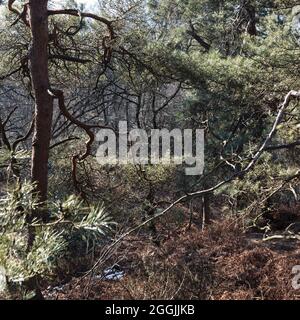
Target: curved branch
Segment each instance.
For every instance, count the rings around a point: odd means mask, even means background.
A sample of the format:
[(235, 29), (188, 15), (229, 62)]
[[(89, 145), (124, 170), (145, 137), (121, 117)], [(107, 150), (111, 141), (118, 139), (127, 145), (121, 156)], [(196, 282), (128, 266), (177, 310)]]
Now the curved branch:
[(103, 17), (90, 13), (80, 12), (79, 10), (75, 9), (62, 9), (60, 10), (48, 10), (48, 14), (49, 16), (58, 15), (69, 15), (79, 17), (82, 19), (83, 18), (90, 18), (100, 22), (106, 25), (109, 31), (110, 35), (112, 39), (116, 37), (115, 36), (111, 21)]
[(64, 94), (62, 90), (57, 90), (49, 89), (48, 92), (53, 98), (58, 99), (58, 105), (62, 113), (69, 121), (85, 131), (89, 138), (85, 143), (85, 152), (74, 155), (72, 161), (72, 174), (74, 185), (76, 189), (79, 193), (83, 193), (82, 192), (79, 187), (79, 183), (77, 179), (77, 163), (82, 161), (86, 159), (91, 153), (91, 147), (95, 139), (95, 135), (91, 129), (97, 128), (102, 129), (109, 129), (114, 130), (111, 128), (106, 126), (96, 125), (89, 125), (84, 123), (72, 116), (66, 108)]
[(12, 150), (15, 151), (16, 151), (17, 148), (19, 144), (27, 140), (32, 133), (34, 129), (34, 118), (31, 123), (30, 127), (26, 134), (22, 137), (21, 137), (15, 141), (14, 142), (12, 146)]
[(16, 15), (20, 15), (21, 14), (17, 9), (13, 7), (13, 5), (15, 1), (16, 0), (9, 0), (8, 3), (8, 7), (9, 11), (10, 11), (16, 14)]
[[(103, 57), (103, 61), (104, 67), (97, 79), (96, 86), (97, 88), (100, 77), (107, 71), (108, 65), (111, 60), (113, 51), (111, 43), (116, 37), (113, 26), (113, 22), (103, 17), (96, 15), (92, 13), (81, 12), (80, 10), (74, 9), (63, 9), (59, 10), (48, 10), (48, 16), (63, 15), (69, 15), (81, 18), (80, 19), (80, 23), (78, 28), (73, 33), (69, 33), (69, 35), (75, 35), (81, 29), (83, 22), (83, 18), (90, 18), (96, 21), (103, 23), (107, 28), (110, 36), (104, 36), (103, 39), (102, 44), (104, 51)], [(68, 61), (78, 62), (78, 58), (77, 61), (68, 59)], [(85, 63), (90, 61), (80, 61), (81, 63)], [(68, 35), (68, 30), (67, 33)]]
[(8, 10), (12, 12), (18, 16), (16, 20), (12, 23), (12, 27), (13, 26), (18, 23), (19, 20), (22, 20), (26, 26), (30, 27), (30, 25), (27, 19), (27, 17), (28, 7), (29, 3), (25, 3), (23, 6), (23, 10), (21, 11), (20, 11), (13, 6), (15, 0), (9, 0), (8, 3)]

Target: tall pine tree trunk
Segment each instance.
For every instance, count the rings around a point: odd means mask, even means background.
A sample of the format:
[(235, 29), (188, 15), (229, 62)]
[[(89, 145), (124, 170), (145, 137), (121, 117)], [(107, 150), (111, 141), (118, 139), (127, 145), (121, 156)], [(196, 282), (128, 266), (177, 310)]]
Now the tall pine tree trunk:
[(53, 98), (48, 94), (49, 84), (48, 55), (48, 13), (47, 8), (48, 0), (30, 0), (30, 23), (32, 35), (32, 42), (29, 54), (30, 68), (34, 93), (35, 99), (35, 128), (32, 146), (32, 180), (37, 185), (36, 190), (38, 193), (40, 201), (47, 201), (48, 179), (48, 163), (53, 111)]
[[(48, 10), (47, 8), (48, 0), (31, 0), (29, 4), (29, 15), (32, 39), (29, 51), (29, 56), (30, 70), (35, 100), (35, 114), (34, 116), (35, 126), (32, 144), (32, 161), (31, 172), (32, 182), (36, 183), (36, 190), (39, 201), (44, 202), (47, 200), (48, 185), (48, 164), (53, 112), (53, 99), (48, 92), (50, 85), (48, 65), (48, 43), (49, 39), (48, 28)], [(40, 289), (38, 276), (34, 276), (27, 280), (26, 286), (28, 290), (34, 293), (33, 299), (44, 299)], [(30, 224), (34, 218), (41, 218), (46, 222), (47, 215), (42, 207), (28, 215), (28, 223)], [(31, 249), (35, 239), (35, 228), (29, 227), (27, 250)]]

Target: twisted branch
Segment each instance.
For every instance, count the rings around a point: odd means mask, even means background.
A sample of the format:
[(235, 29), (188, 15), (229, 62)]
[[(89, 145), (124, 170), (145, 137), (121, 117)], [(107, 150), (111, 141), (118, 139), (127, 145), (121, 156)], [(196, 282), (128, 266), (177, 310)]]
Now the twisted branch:
[(68, 109), (66, 108), (64, 94), (62, 90), (49, 89), (48, 92), (53, 98), (58, 99), (58, 105), (60, 110), (66, 119), (77, 126), (85, 131), (89, 138), (85, 143), (85, 149), (84, 153), (75, 154), (72, 159), (72, 176), (75, 188), (82, 195), (82, 190), (80, 189), (79, 184), (77, 177), (77, 166), (78, 162), (84, 161), (91, 153), (91, 147), (95, 139), (95, 135), (92, 130), (96, 128), (101, 129), (109, 129), (113, 130), (111, 127), (98, 125), (92, 125), (86, 124), (77, 119), (69, 113)]
[(12, 12), (18, 16), (16, 20), (13, 22), (11, 26), (13, 26), (18, 23), (19, 20), (22, 20), (26, 26), (30, 27), (30, 25), (27, 19), (28, 7), (29, 3), (25, 3), (23, 6), (23, 10), (21, 11), (20, 11), (13, 6), (15, 0), (9, 0), (8, 3), (8, 10)]
[[(78, 27), (72, 34), (68, 30), (66, 34), (70, 36), (77, 34), (82, 27), (84, 18), (90, 18), (96, 21), (103, 23), (107, 27), (109, 34), (108, 36), (104, 36), (102, 42), (102, 46), (104, 50), (103, 59), (104, 68), (100, 73), (96, 82), (96, 86), (97, 88), (100, 77), (107, 71), (108, 65), (111, 60), (113, 51), (112, 46), (112, 42), (116, 37), (113, 26), (113, 22), (103, 17), (96, 15), (92, 13), (81, 12), (80, 10), (74, 9), (63, 9), (59, 10), (48, 10), (48, 16), (63, 15), (69, 15), (81, 18), (80, 19), (80, 23)], [(76, 62), (85, 63), (91, 61), (86, 60), (82, 61), (73, 61)]]
[(80, 17), (80, 19), (85, 18), (90, 18), (100, 22), (106, 25), (108, 29), (110, 34), (110, 38), (113, 39), (115, 38), (114, 30), (112, 26), (112, 22), (109, 20), (103, 17), (90, 13), (80, 12), (79, 10), (73, 9), (62, 9), (60, 10), (48, 10), (48, 14), (49, 16), (58, 15), (69, 15), (73, 16)]

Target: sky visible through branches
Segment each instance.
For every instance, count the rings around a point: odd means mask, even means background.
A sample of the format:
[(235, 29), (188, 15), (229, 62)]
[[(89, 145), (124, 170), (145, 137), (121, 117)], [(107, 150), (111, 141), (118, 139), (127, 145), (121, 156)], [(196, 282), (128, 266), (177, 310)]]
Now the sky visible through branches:
[[(98, 4), (98, 0), (77, 0), (75, 1), (79, 4), (84, 4), (87, 9), (88, 9), (92, 8)], [(55, 3), (55, 5), (60, 6), (66, 1), (57, 0), (53, 0), (53, 3)]]

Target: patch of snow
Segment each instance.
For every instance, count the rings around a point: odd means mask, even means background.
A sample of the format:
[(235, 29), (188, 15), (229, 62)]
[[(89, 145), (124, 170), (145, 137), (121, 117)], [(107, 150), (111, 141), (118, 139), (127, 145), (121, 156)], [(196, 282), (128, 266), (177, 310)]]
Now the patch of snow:
[(102, 275), (99, 275), (95, 276), (95, 279), (102, 280), (118, 281), (122, 279), (124, 277), (125, 273), (118, 264), (115, 264), (114, 266), (107, 268), (104, 270)]

